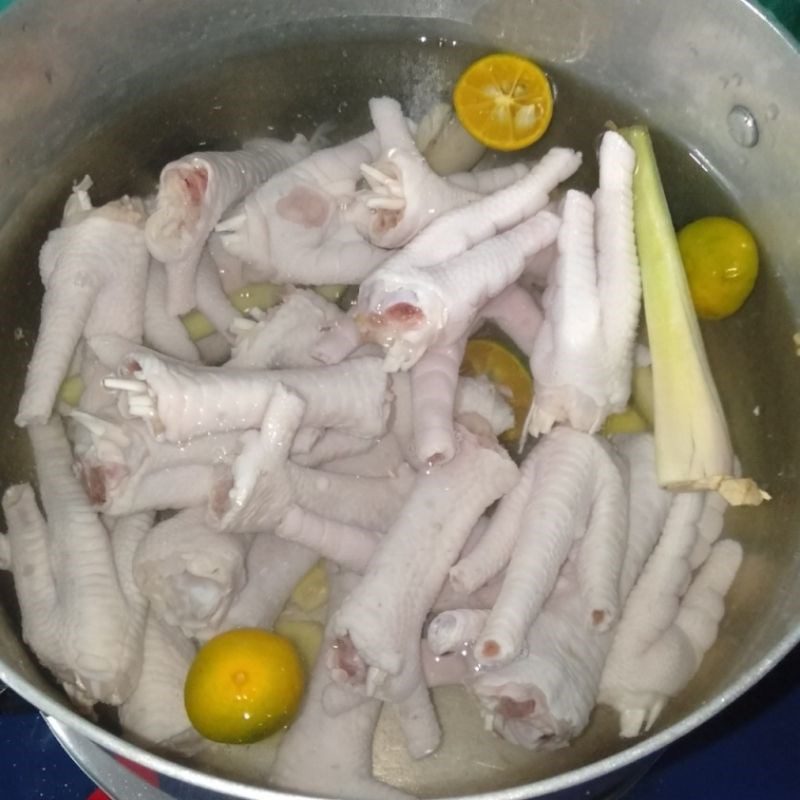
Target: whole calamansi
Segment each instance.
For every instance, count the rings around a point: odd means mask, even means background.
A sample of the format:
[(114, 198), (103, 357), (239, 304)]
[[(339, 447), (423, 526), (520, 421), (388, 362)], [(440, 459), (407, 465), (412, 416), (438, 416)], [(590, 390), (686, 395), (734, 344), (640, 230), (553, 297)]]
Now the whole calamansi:
[(736, 312), (743, 304), (752, 291), (757, 277), (759, 262), (756, 243), (750, 231), (741, 223), (726, 217), (704, 217), (687, 225), (678, 233), (678, 242), (694, 306), (699, 317), (707, 319), (722, 319)]
[(240, 628), (223, 633), (211, 639), (200, 648), (188, 672), (184, 688), (185, 707), (191, 723), (201, 735), (214, 741), (226, 743), (252, 743), (272, 734), (288, 725), (296, 714), (302, 697), (305, 679), (302, 661), (295, 646), (283, 636), (259, 628)]

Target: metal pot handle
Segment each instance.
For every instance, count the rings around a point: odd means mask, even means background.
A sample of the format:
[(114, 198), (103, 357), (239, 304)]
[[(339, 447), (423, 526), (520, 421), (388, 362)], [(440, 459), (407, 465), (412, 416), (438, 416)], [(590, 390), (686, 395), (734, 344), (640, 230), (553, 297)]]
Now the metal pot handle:
[[(105, 751), (90, 740), (76, 733), (54, 717), (42, 714), (51, 732), (74, 761), (112, 800), (125, 800), (130, 797), (139, 800), (175, 800), (171, 796), (151, 785), (123, 766)], [(80, 760), (75, 756), (80, 753)]]

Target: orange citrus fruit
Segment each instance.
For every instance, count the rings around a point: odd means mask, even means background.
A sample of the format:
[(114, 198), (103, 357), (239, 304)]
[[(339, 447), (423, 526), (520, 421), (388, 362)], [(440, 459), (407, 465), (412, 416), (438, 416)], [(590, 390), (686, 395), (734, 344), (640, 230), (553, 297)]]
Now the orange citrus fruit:
[(521, 56), (508, 53), (498, 53), (481, 58), (469, 66), (460, 77), (453, 92), (453, 107), (462, 125), (478, 141), (490, 148), (505, 151), (517, 150), (531, 145), (543, 135), (551, 121), (553, 109), (553, 95), (548, 77), (537, 64)]
[(300, 656), (294, 645), (284, 637), (259, 628), (240, 628), (217, 635), (200, 648), (188, 672), (184, 688), (184, 703), (191, 723), (201, 735), (214, 741), (226, 743), (249, 743), (257, 741), (287, 726), (298, 710), (304, 687), (304, 672)]
[(522, 434), (523, 427), (533, 398), (533, 381), (527, 364), (507, 346), (493, 339), (477, 338), (468, 341), (461, 367), (461, 374), (471, 377), (485, 376), (499, 387), (512, 409), (515, 420), (514, 427), (503, 433), (501, 438), (508, 443), (517, 442)]
[(694, 306), (698, 316), (708, 319), (721, 319), (731, 315), (739, 309), (750, 294), (757, 278), (759, 263), (757, 245), (750, 231), (740, 223), (727, 217), (705, 217), (688, 224), (678, 233), (678, 241)]

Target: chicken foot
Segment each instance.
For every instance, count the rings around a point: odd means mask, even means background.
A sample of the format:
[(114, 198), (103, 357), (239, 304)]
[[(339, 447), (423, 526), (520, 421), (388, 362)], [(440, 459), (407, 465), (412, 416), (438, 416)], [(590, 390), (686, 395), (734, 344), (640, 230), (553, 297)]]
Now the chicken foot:
[(392, 258), (378, 268), (361, 284), (358, 301), (359, 322), (364, 336), (385, 347), (384, 369), (391, 372), (410, 369), (431, 345), (450, 346), (468, 333), (481, 307), (515, 281), (524, 269), (526, 258), (551, 243), (557, 235), (561, 220), (545, 210), (509, 230), (477, 245), (449, 261), (425, 268), (399, 266)]
[(218, 369), (181, 364), (143, 350), (135, 350), (124, 359), (119, 369), (120, 378), (110, 378), (105, 381), (106, 387), (119, 392), (124, 415), (144, 418), (156, 438), (179, 442), (203, 434), (255, 428), (261, 423), (268, 402), (279, 382), (301, 396), (306, 403), (304, 424), (321, 428), (341, 428), (357, 435), (371, 437), (384, 433), (388, 412), (387, 379), (377, 358), (358, 358), (336, 366), (305, 369), (261, 371), (236, 369)]
[(72, 455), (60, 420), (55, 418), (46, 425), (29, 426), (44, 514), (39, 511), (32, 489), (27, 484), (8, 488), (2, 502), (9, 526), (9, 552), (23, 620), (23, 635), (41, 662), (51, 670), (73, 698), (83, 706), (100, 701), (119, 705), (135, 688), (138, 677), (145, 605), (134, 589), (130, 575), (130, 551), (149, 526), (150, 515), (118, 521), (116, 528), (119, 537), (115, 547), (99, 516), (92, 510), (72, 470)]
[[(504, 513), (502, 501), (498, 514), (497, 530), (502, 553), (507, 552), (517, 519), (519, 524), (500, 593), (474, 650), (476, 661), (486, 664), (504, 664), (516, 657), (522, 648), (527, 631), (555, 585), (560, 570), (578, 540), (582, 540), (576, 559), (576, 570), (587, 609), (586, 624), (599, 630), (606, 630), (618, 614), (619, 606), (618, 582), (627, 540), (627, 504), (624, 481), (618, 464), (607, 446), (598, 439), (567, 428), (557, 428), (529, 454), (531, 472), (522, 479), (530, 482), (529, 497), (521, 513), (519, 509), (520, 498), (510, 495), (510, 509)], [(464, 566), (491, 555), (495, 542), (492, 535), (494, 526), (491, 521), (489, 528), (472, 552), (450, 573), (457, 576)], [(503, 560), (494, 558), (494, 566), (503, 566)]]
[(713, 545), (707, 560), (692, 577), (690, 559), (698, 536), (697, 523), (702, 514), (705, 499), (702, 493), (679, 493), (674, 497), (661, 538), (629, 596), (602, 677), (599, 702), (609, 704), (620, 713), (620, 732), (623, 737), (632, 737), (650, 729), (668, 700), (679, 692), (696, 672), (705, 654), (716, 638), (720, 621), (724, 613), (724, 598), (735, 576), (742, 559), (742, 547), (732, 540), (722, 540)]
[(633, 229), (632, 183), (635, 160), (632, 148), (615, 131), (605, 133), (600, 150), (600, 186), (593, 200), (581, 192), (568, 190), (563, 204), (563, 225), (558, 236), (558, 255), (543, 295), (544, 320), (531, 352), (531, 369), (537, 390), (528, 418), (527, 429), (534, 437), (547, 432), (558, 421), (590, 433), (598, 431), (609, 412), (624, 410), (630, 394), (635, 338), (638, 328), (641, 288)]
[(140, 201), (124, 198), (94, 209), (85, 190), (75, 187), (72, 203), (68, 202), (62, 227), (51, 232), (40, 253), (39, 268), (45, 289), (39, 332), (27, 372), (25, 387), (16, 418), (16, 424), (23, 427), (33, 423), (44, 424), (51, 415), (62, 381), (66, 377), (81, 335), (117, 334), (135, 342), (142, 341), (148, 258), (142, 228), (144, 212)]
[[(354, 800), (369, 797), (378, 800), (401, 800), (409, 795), (376, 780), (372, 774), (372, 740), (382, 705), (378, 699), (370, 699), (334, 717), (324, 711), (322, 697), (330, 678), (324, 658), (319, 658), (311, 675), (300, 712), (282, 740), (269, 779), (270, 785), (295, 792), (324, 795), (330, 794), (334, 786), (338, 797)], [(329, 604), (329, 619), (359, 578), (347, 572), (329, 572), (330, 595)], [(323, 650), (332, 644), (335, 636), (330, 621), (326, 629)], [(309, 752), (315, 755), (309, 761)]]
[[(328, 651), (328, 662), (334, 681), (355, 694), (379, 697), (397, 703), (409, 700), (415, 711), (404, 718), (410, 723), (405, 733), (412, 735), (415, 721), (429, 722), (431, 718), (420, 709), (419, 685), (423, 683), (420, 661), (420, 638), (425, 617), (439, 592), (449, 567), (456, 558), (476, 521), (489, 504), (512, 486), (517, 478), (517, 468), (496, 443), (479, 438), (464, 428), (458, 427), (459, 449), (451, 461), (418, 476), (412, 492), (393, 526), (382, 540), (370, 563), (370, 570), (344, 602), (334, 621), (335, 643)], [(413, 755), (421, 755), (408, 741)]]
[(198, 152), (169, 163), (162, 169), (155, 210), (148, 219), (145, 228), (147, 246), (154, 257), (165, 264), (168, 282), (167, 307), (170, 314), (175, 316), (189, 312), (196, 304), (195, 274), (206, 240), (227, 209), (271, 176), (284, 170), (311, 153), (306, 137), (298, 136), (290, 143), (274, 139), (260, 139), (245, 144), (243, 150), (228, 152)]

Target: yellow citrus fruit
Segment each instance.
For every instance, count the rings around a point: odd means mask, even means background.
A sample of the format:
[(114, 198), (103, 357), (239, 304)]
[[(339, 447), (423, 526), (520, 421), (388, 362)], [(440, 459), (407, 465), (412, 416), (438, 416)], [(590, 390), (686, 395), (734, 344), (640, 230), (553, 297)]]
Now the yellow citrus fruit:
[(287, 726), (298, 709), (304, 686), (304, 672), (300, 657), (294, 645), (285, 637), (257, 628), (241, 628), (222, 633), (210, 640), (200, 648), (188, 672), (184, 688), (184, 703), (191, 723), (201, 735), (214, 741), (226, 743), (249, 743), (257, 741)]
[(757, 277), (759, 262), (757, 245), (750, 231), (740, 223), (727, 217), (706, 217), (688, 224), (678, 233), (678, 242), (686, 273), (693, 302), (698, 316), (709, 319), (722, 319), (736, 312), (751, 293)]
[(469, 66), (460, 77), (453, 92), (453, 106), (462, 125), (478, 141), (490, 148), (505, 151), (517, 150), (531, 145), (543, 135), (551, 121), (553, 109), (553, 96), (549, 80), (540, 67), (531, 61), (518, 55), (507, 53), (498, 53), (481, 58)]
[(472, 377), (485, 376), (499, 387), (514, 412), (515, 424), (513, 428), (503, 433), (501, 438), (505, 441), (511, 443), (518, 441), (521, 435), (525, 420), (533, 398), (533, 381), (527, 364), (515, 353), (503, 344), (493, 339), (477, 338), (468, 341), (461, 367), (461, 374)]

